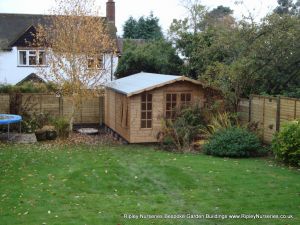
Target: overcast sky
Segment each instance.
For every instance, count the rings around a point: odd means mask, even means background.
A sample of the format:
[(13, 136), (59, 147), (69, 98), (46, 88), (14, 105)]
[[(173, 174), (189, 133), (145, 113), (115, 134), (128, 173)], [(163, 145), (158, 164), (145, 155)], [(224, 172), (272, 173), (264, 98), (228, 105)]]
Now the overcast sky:
[[(118, 30), (118, 34), (122, 35), (122, 26), (127, 19), (131, 16), (135, 18), (145, 15), (145, 16), (149, 15), (151, 11), (160, 19), (160, 24), (163, 28), (164, 31), (166, 31), (174, 18), (182, 18), (185, 14), (185, 9), (182, 7), (181, 0), (115, 0), (116, 4), (116, 23)], [(211, 9), (219, 5), (229, 6), (230, 8), (234, 10), (234, 15), (236, 18), (240, 18), (244, 15), (248, 15), (250, 11), (258, 21), (261, 18), (273, 9), (277, 4), (277, 0), (244, 0), (242, 5), (236, 5), (237, 0), (202, 0), (201, 3)], [(54, 4), (55, 0), (0, 0), (0, 13), (22, 13), (43, 14), (47, 13)], [(101, 8), (102, 16), (105, 16), (105, 4), (107, 0), (96, 0)]]

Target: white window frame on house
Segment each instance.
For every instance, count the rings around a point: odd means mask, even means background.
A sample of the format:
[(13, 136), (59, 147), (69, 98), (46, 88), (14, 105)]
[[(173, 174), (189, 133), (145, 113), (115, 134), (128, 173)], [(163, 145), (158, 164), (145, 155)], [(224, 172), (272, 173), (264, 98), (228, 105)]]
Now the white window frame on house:
[(104, 55), (102, 55), (93, 57), (92, 56), (87, 59), (87, 68), (90, 69), (95, 69), (99, 70), (104, 69), (104, 59), (105, 61)]
[[(46, 59), (45, 50), (27, 49), (20, 49), (18, 50), (18, 54), (17, 65), (20, 67), (34, 67), (47, 66), (46, 63), (47, 60)], [(21, 63), (20, 57), (22, 52), (25, 52), (25, 64)], [(33, 63), (30, 59), (32, 57), (33, 59), (35, 56), (35, 59)], [(42, 53), (45, 55), (42, 57), (40, 57), (40, 53)], [(42, 58), (44, 59), (41, 64), (40, 62), (40, 59)]]

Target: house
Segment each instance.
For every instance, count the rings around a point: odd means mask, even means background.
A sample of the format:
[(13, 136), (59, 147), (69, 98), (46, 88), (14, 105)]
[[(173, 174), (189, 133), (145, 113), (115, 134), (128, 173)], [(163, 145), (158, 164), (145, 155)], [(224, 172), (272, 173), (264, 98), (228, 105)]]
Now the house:
[(157, 142), (157, 137), (161, 129), (161, 122), (162, 118), (173, 119), (177, 107), (183, 104), (197, 104), (202, 108), (207, 101), (214, 96), (220, 97), (220, 92), (214, 89), (205, 87), (204, 83), (182, 76), (166, 75), (141, 72), (124, 78), (118, 79), (107, 84), (105, 96), (105, 125), (121, 136), (129, 143), (140, 143)]
[[(37, 68), (43, 66), (47, 66), (47, 57), (43, 48), (38, 48), (30, 47), (30, 41), (32, 41), (38, 24), (46, 25), (48, 20), (49, 15), (23, 14), (14, 14), (0, 13), (0, 83), (16, 84), (22, 80), (27, 80), (26, 77), (32, 74), (38, 74)], [(107, 53), (97, 58), (97, 68), (102, 68), (107, 65), (106, 71), (107, 71), (104, 77), (104, 81), (111, 81), (117, 66), (118, 60), (117, 54)], [(112, 0), (108, 0), (106, 4), (106, 16), (104, 18), (107, 22), (111, 37), (117, 42), (115, 20), (115, 2)], [(88, 67), (90, 62), (87, 62)]]

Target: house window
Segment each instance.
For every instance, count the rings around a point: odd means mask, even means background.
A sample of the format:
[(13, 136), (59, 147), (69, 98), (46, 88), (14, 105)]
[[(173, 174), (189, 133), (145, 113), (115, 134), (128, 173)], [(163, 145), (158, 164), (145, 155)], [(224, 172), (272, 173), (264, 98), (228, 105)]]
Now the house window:
[(38, 60), (39, 65), (46, 65), (46, 55), (45, 51), (39, 51), (39, 55)]
[(42, 66), (46, 65), (46, 55), (44, 50), (19, 50), (18, 53), (18, 65), (21, 66)]
[(19, 51), (19, 65), (26, 65), (27, 63), (27, 51)]
[(187, 106), (191, 104), (191, 93), (181, 93), (180, 96), (181, 105), (183, 106)]
[(144, 93), (141, 97), (141, 128), (152, 128), (152, 94)]
[(166, 95), (166, 118), (169, 119), (175, 119), (176, 113), (177, 96), (177, 94), (175, 93), (169, 93), (167, 94)]
[(104, 68), (103, 61), (103, 56), (100, 56), (96, 57), (89, 57), (88, 60), (87, 65), (88, 63), (88, 69), (102, 69)]
[(37, 54), (36, 56), (37, 52), (35, 51), (29, 51), (29, 65), (37, 65)]

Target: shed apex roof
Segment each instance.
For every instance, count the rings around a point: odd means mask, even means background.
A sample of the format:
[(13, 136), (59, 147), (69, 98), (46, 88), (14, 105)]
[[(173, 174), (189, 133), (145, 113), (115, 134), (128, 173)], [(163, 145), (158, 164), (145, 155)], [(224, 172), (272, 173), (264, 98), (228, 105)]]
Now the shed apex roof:
[(184, 76), (168, 75), (162, 74), (148, 73), (142, 72), (141, 73), (135, 74), (124, 78), (118, 79), (107, 84), (106, 86), (111, 89), (115, 90), (117, 92), (130, 96), (141, 93), (145, 91), (149, 91), (155, 88), (156, 88), (179, 81), (188, 81), (197, 84), (203, 85), (201, 82), (188, 78)]

